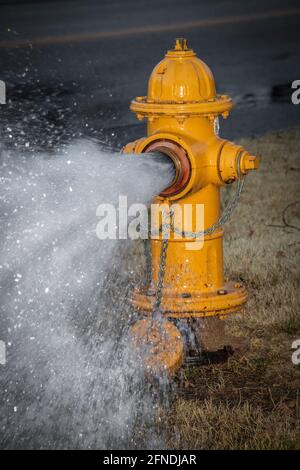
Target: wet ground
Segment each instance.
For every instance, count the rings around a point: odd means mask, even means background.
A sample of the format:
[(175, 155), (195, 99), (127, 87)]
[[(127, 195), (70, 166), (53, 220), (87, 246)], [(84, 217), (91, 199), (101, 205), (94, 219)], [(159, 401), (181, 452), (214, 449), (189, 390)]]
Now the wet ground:
[(229, 120), (221, 123), (223, 137), (234, 138), (243, 135), (261, 134), (267, 131), (292, 126), (300, 122), (300, 107), (291, 103), (291, 82), (300, 78), (300, 31), (299, 27), (300, 9), (297, 1), (289, 0), (283, 3), (278, 0), (242, 3), (215, 0), (211, 2), (158, 0), (133, 2), (128, 0), (94, 0), (32, 1), (1, 1), (0, 36), (1, 79), (7, 84), (7, 104), (1, 106), (1, 141), (28, 148), (51, 147), (63, 139), (70, 140), (81, 135), (91, 135), (118, 146), (145, 133), (145, 125), (137, 121), (128, 108), (131, 97), (145, 93), (147, 80), (153, 67), (172, 44), (175, 36), (187, 36), (190, 44), (214, 72), (219, 93), (229, 93), (237, 104)]

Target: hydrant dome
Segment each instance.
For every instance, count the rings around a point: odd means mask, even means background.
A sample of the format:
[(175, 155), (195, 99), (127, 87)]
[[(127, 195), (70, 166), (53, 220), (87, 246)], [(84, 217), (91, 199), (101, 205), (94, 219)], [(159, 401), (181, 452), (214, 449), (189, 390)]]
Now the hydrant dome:
[(233, 105), (231, 98), (225, 95), (218, 95), (216, 91), (214, 77), (209, 67), (199, 58), (193, 50), (188, 48), (187, 40), (183, 38), (177, 38), (173, 49), (167, 52), (164, 59), (155, 66), (150, 76), (148, 83), (148, 91), (147, 96), (141, 96), (137, 97), (131, 102), (130, 109), (137, 114), (138, 119), (148, 118), (151, 119), (162, 115), (184, 117), (202, 115), (213, 117), (221, 113), (225, 118)]
[(152, 71), (148, 84), (148, 90), (147, 103), (197, 103), (216, 99), (216, 92), (214, 78), (212, 73), (208, 66), (201, 60), (190, 49), (180, 54), (175, 51), (169, 51), (166, 56)]

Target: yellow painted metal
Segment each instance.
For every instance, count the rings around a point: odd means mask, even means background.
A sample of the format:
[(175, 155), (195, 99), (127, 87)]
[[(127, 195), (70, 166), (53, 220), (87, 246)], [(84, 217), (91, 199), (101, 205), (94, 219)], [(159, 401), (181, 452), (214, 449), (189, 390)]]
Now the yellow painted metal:
[(134, 345), (137, 349), (141, 359), (145, 365), (146, 371), (146, 375), (153, 376), (158, 376), (165, 373), (171, 375), (177, 371), (181, 366), (183, 362), (184, 352), (183, 340), (179, 331), (170, 321), (162, 320), (143, 319), (136, 322), (131, 328), (131, 335)]
[[(220, 138), (217, 131), (217, 121), (219, 114), (226, 118), (233, 104), (229, 96), (217, 94), (212, 73), (205, 63), (198, 58), (193, 50), (189, 49), (186, 39), (176, 39), (174, 49), (167, 52), (164, 59), (155, 67), (149, 79), (147, 96), (138, 97), (133, 100), (130, 107), (136, 114), (139, 119), (147, 118), (147, 136), (127, 145), (123, 152), (143, 153), (156, 142), (171, 142), (183, 149), (190, 163), (190, 172), (188, 180), (179, 192), (166, 198), (159, 195), (154, 200), (158, 205), (167, 204), (170, 208), (175, 203), (181, 206), (183, 211), (186, 204), (190, 204), (192, 208), (187, 218), (187, 222), (195, 231), (196, 207), (200, 204), (204, 204), (204, 229), (211, 227), (220, 218), (220, 187), (233, 182), (250, 170), (256, 169), (260, 163), (258, 157), (252, 155), (240, 146)], [(247, 299), (246, 289), (239, 283), (225, 282), (223, 270), (223, 229), (219, 229), (213, 233), (204, 237), (203, 247), (199, 249), (191, 249), (191, 244), (198, 242), (184, 237), (178, 239), (172, 230), (168, 248), (164, 279), (164, 287), (161, 308), (167, 317), (197, 317), (218, 316), (222, 318), (238, 309)], [(158, 278), (161, 244), (161, 235), (151, 239), (152, 259), (152, 283), (146, 290), (137, 288), (132, 295), (132, 305), (145, 312), (152, 312)]]

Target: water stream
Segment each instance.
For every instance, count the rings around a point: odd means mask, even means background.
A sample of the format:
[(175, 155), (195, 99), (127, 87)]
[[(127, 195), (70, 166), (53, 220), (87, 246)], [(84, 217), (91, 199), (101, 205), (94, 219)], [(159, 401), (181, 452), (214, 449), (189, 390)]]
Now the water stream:
[(129, 203), (149, 203), (152, 197), (168, 185), (173, 176), (172, 164), (153, 155), (146, 158), (134, 155), (122, 155), (104, 152), (97, 144), (83, 140), (68, 146), (56, 154), (26, 154), (16, 150), (1, 149), (0, 165), (0, 209), (0, 339), (6, 345), (6, 364), (0, 366), (0, 436), (1, 448), (111, 448), (156, 447), (162, 444), (151, 426), (156, 405), (143, 380), (142, 367), (136, 360), (128, 342), (127, 333), (132, 314), (127, 298), (135, 271), (136, 260), (129, 258), (134, 241), (128, 240), (99, 240), (96, 235), (96, 207), (103, 202), (117, 205), (119, 195), (127, 196)]

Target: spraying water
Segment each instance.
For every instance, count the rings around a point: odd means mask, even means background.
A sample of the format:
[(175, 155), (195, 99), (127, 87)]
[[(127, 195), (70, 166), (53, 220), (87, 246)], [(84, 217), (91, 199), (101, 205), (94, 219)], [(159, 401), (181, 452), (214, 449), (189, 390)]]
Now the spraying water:
[(23, 155), (15, 151), (1, 150), (1, 165), (0, 289), (1, 302), (0, 339), (6, 343), (6, 365), (1, 367), (0, 439), (3, 447), (16, 448), (116, 448), (160, 445), (150, 426), (143, 436), (134, 434), (136, 421), (150, 422), (155, 404), (143, 385), (142, 369), (128, 345), (127, 333), (131, 312), (127, 300), (132, 268), (122, 254), (131, 242), (127, 240), (99, 240), (96, 236), (96, 208), (101, 203), (117, 204), (119, 195), (127, 195), (129, 204), (136, 202), (149, 203), (153, 195), (158, 193), (169, 184), (173, 176), (172, 164), (150, 155), (146, 158), (130, 155), (123, 156), (102, 152), (93, 142), (81, 141), (66, 148), (58, 154)]

